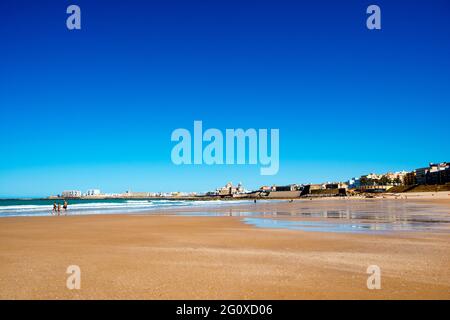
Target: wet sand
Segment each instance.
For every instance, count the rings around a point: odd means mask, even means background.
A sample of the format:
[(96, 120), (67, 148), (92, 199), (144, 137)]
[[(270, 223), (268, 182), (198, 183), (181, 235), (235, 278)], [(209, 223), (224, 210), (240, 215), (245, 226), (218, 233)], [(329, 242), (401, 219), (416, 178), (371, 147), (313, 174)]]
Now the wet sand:
[[(211, 217), (163, 215), (164, 212), (148, 214), (0, 218), (0, 299), (7, 299), (401, 299), (450, 299), (450, 232), (436, 232), (395, 232), (363, 234), (311, 232), (259, 228), (243, 223), (242, 218), (232, 213), (268, 211), (293, 212), (305, 205), (304, 201), (289, 202), (284, 201), (221, 208), (216, 211), (232, 215)], [(69, 265), (78, 265), (81, 269), (81, 290), (66, 289), (66, 270)], [(369, 290), (366, 285), (367, 277), (366, 270), (369, 265), (378, 265), (381, 269), (381, 290)], [(336, 207), (336, 203), (313, 201), (312, 207)], [(182, 211), (212, 211), (206, 208), (196, 208)], [(435, 203), (440, 208), (448, 208), (447, 204)], [(301, 217), (289, 217), (289, 219), (304, 219)]]

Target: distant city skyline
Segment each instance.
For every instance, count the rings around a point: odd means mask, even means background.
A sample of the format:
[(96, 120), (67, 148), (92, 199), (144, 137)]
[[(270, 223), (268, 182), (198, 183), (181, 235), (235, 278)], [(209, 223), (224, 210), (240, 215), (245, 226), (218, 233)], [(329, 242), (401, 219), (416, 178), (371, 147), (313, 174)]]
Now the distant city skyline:
[[(339, 180), (327, 179), (320, 181), (291, 181), (283, 184), (271, 183), (262, 183), (257, 186), (248, 187), (241, 181), (237, 182), (227, 181), (227, 185), (230, 183), (235, 185), (242, 186), (242, 190), (250, 191), (254, 191), (266, 186), (276, 186), (291, 185), (295, 184), (300, 185), (333, 183), (347, 183), (349, 187), (362, 177), (374, 178), (379, 179), (385, 175), (397, 176), (399, 175), (403, 176), (407, 173), (415, 173), (417, 169), (423, 171), (430, 165), (437, 167), (441, 165), (445, 166), (441, 168), (448, 168), (450, 162), (429, 162), (428, 165), (409, 170), (402, 170), (398, 171), (394, 170), (390, 170), (382, 172), (369, 171), (360, 175), (354, 175), (347, 178)], [(116, 195), (130, 193), (144, 193), (163, 194), (178, 193), (176, 192), (187, 194), (205, 194), (212, 191), (220, 186), (220, 182), (218, 182), (209, 189), (200, 191), (187, 189), (165, 190), (149, 190), (141, 189), (137, 190), (132, 188), (117, 190), (110, 190), (106, 192), (100, 187), (82, 189), (78, 188), (67, 188), (51, 194), (33, 196), (36, 197), (44, 197), (60, 195), (70, 197), (87, 196), (112, 195)], [(10, 198), (15, 196), (1, 197), (0, 198)], [(25, 196), (16, 196), (20, 198)], [(422, 181), (421, 183), (426, 183)]]
[[(42, 197), (69, 189), (85, 190), (98, 188), (109, 193), (128, 190), (163, 192), (205, 192), (231, 181), (252, 189), (262, 185), (334, 181), (344, 181), (367, 173), (410, 170), (450, 159), (450, 126), (446, 123), (450, 116), (450, 25), (448, 0), (435, 0), (432, 6), (426, 1), (375, 1), (382, 11), (382, 30), (367, 30), (366, 22), (368, 2), (355, 0), (343, 2), (245, 1), (132, 1), (118, 2), (76, 0), (82, 11), (82, 30), (67, 30), (66, 23), (68, 2), (4, 0), (0, 2), (0, 55), (0, 105), (2, 116), (0, 131), (0, 197)], [(190, 128), (195, 120), (202, 121), (206, 128), (279, 129), (279, 172), (273, 176), (261, 176), (259, 165), (174, 165), (171, 160), (171, 132), (178, 128)]]

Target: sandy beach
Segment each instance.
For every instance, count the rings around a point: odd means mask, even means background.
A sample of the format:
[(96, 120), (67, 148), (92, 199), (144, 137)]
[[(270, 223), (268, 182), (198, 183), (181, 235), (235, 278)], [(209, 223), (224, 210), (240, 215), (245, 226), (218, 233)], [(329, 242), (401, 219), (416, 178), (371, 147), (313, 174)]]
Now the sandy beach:
[[(218, 213), (230, 212), (229, 216), (182, 216), (160, 212), (148, 214), (66, 216), (56, 217), (13, 217), (0, 219), (0, 299), (437, 299), (450, 299), (450, 232), (446, 229), (435, 232), (338, 233), (330, 232), (308, 232), (296, 230), (259, 228), (245, 223), (237, 213), (254, 211), (269, 212), (275, 210), (289, 214), (306, 205), (304, 201), (285, 201), (216, 209)], [(78, 265), (81, 269), (81, 290), (68, 290), (66, 286), (66, 270), (69, 265)], [(366, 283), (368, 276), (366, 270), (369, 265), (378, 265), (381, 269), (381, 290), (368, 290)], [(434, 200), (424, 199), (426, 203), (445, 211), (450, 208), (448, 199)], [(313, 201), (312, 207), (335, 208), (338, 201)], [(304, 219), (293, 216), (282, 219)], [(194, 208), (196, 212), (208, 209)], [(382, 202), (387, 200), (372, 200)]]

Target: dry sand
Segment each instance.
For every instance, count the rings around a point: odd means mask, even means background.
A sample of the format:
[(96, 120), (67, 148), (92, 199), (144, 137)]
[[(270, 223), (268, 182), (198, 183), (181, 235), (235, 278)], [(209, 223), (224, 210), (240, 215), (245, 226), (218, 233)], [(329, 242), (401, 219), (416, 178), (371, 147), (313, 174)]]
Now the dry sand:
[[(102, 215), (88, 216), (0, 218), (0, 298), (5, 299), (274, 299), (450, 299), (450, 232), (426, 233), (414, 232), (379, 234), (345, 234), (308, 232), (274, 229), (263, 229), (244, 224), (239, 217), (185, 217), (154, 215)], [(81, 290), (66, 289), (66, 270), (69, 265), (78, 265), (81, 269)], [(366, 285), (367, 277), (366, 270), (369, 265), (379, 265), (382, 273), (380, 290), (369, 290)], [(302, 202), (286, 203), (259, 204), (255, 210), (275, 207), (281, 209), (292, 208)]]

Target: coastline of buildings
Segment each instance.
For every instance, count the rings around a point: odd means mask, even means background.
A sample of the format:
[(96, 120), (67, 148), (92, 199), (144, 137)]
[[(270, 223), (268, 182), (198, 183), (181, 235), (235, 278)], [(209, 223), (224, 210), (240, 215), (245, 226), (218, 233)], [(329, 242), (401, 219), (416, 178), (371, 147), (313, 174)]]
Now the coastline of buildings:
[(83, 193), (79, 190), (64, 190), (61, 194), (49, 196), (48, 199), (112, 199), (153, 198), (160, 198), (183, 197), (195, 197), (199, 195), (195, 192), (188, 193), (182, 192), (135, 192), (128, 190), (122, 193), (102, 193), (100, 189), (91, 189)]
[(349, 195), (357, 193), (381, 193), (386, 192), (395, 187), (405, 186), (436, 185), (450, 185), (450, 162), (444, 162), (440, 163), (430, 163), (428, 167), (423, 167), (410, 171), (388, 172), (384, 174), (369, 173), (358, 178), (354, 177), (345, 182), (329, 182), (318, 184), (293, 184), (281, 186), (274, 185), (270, 186), (262, 186), (257, 190), (250, 191), (245, 189), (241, 182), (235, 186), (230, 181), (224, 186), (205, 193), (187, 192), (134, 192), (129, 190), (123, 193), (104, 194), (98, 189), (90, 189), (83, 193), (78, 190), (65, 190), (60, 195), (47, 197), (51, 199), (99, 199), (114, 198), (119, 199), (142, 198), (165, 199), (188, 199), (243, 198), (296, 198), (304, 196), (309, 197), (318, 197), (341, 196)]

